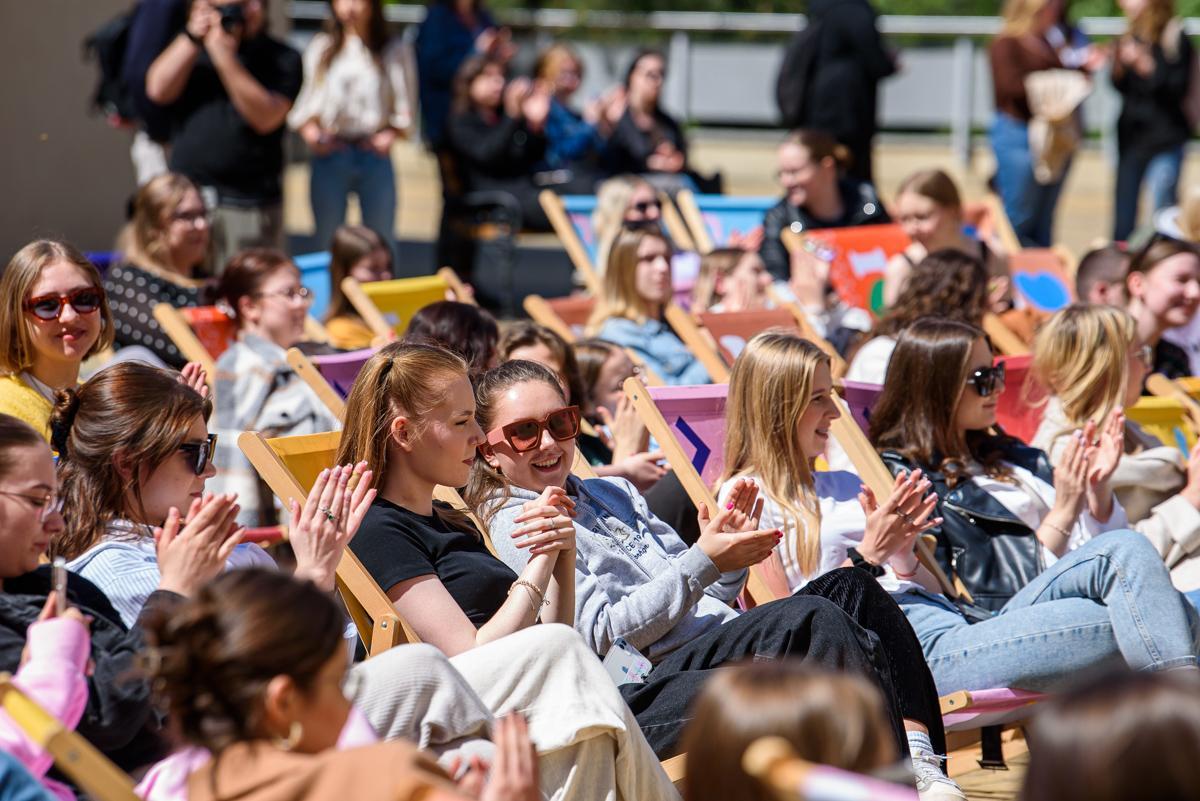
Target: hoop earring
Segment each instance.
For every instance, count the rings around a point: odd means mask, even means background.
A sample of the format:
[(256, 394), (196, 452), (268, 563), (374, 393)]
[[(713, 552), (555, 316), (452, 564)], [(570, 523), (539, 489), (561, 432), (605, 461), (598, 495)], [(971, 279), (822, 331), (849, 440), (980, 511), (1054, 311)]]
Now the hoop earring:
[(298, 721), (293, 721), (290, 725), (287, 738), (273, 737), (272, 741), (277, 747), (284, 751), (292, 751), (299, 743), (303, 735), (303, 731), (302, 724)]

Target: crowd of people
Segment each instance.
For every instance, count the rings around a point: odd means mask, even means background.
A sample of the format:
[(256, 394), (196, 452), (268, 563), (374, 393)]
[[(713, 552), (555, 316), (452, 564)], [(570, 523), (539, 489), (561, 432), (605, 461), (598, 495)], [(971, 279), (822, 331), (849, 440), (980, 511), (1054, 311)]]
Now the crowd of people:
[[(634, 56), (623, 87), (581, 112), (571, 108), (583, 63), (562, 43), (542, 52), (532, 80), (508, 77), (512, 37), (475, 1), (432, 4), (416, 43), (422, 129), (473, 188), (509, 192), (532, 223), (541, 187), (594, 193), (599, 294), (580, 338), (528, 320), (500, 320), (462, 296), (426, 304), (391, 335), (377, 336), (340, 285), (392, 277), (396, 179), (388, 152), (417, 116), (404, 47), (388, 39), (377, 0), (331, 0), (331, 24), (302, 57), (265, 33), (264, 0), (200, 0), (137, 22), (180, 27), (144, 65), (144, 101), (173, 108), (168, 169), (142, 183), (105, 274), (67, 241), (35, 239), (9, 258), (0, 285), (0, 672), (135, 780), (145, 801), (330, 801), (335, 798), (608, 801), (767, 799), (775, 795), (741, 758), (760, 737), (781, 737), (806, 761), (907, 785), (924, 801), (966, 799), (946, 770), (947, 737), (938, 696), (999, 687), (1038, 692), (1023, 799), (1176, 799), (1200, 794), (1200, 444), (1185, 453), (1128, 418), (1153, 372), (1172, 379), (1200, 374), (1200, 203), (1191, 198), (1130, 244), (1123, 230), (1078, 262), (1074, 303), (1041, 313), (1021, 298), (1004, 245), (969, 226), (958, 186), (941, 170), (918, 170), (885, 203), (858, 157), (871, 141), (810, 127), (783, 136), (776, 157), (781, 196), (757, 230), (707, 254), (684, 253), (664, 229), (659, 192), (709, 182), (690, 167), (682, 127), (659, 106), (665, 59), (652, 49)], [(715, 504), (695, 503), (623, 386), (631, 376), (691, 387), (713, 378), (668, 319), (677, 303), (701, 313), (794, 309), (811, 338), (790, 327), (757, 331), (731, 360)], [(289, 124), (309, 145), (318, 236), (329, 246), (332, 295), (320, 323), (309, 316), (314, 295), (278, 241), (282, 129)], [(877, 316), (836, 295), (821, 251), (786, 247), (787, 234), (896, 221), (911, 243), (886, 264)], [(1160, 0), (1129, 1), (1130, 31), (1113, 52), (1131, 120), (1151, 114), (1138, 92), (1174, 93), (1173, 60), (1191, 52)], [(1061, 3), (1011, 0), (995, 49), (1006, 68), (1097, 67), (1102, 56), (1059, 27)], [(336, 450), (303, 498), (277, 498), (237, 443), (244, 430), (276, 438), (338, 431)], [(7, 714), (0, 713), (0, 801), (73, 801), (82, 791)], [(417, 642), (369, 649), (339, 598), (338, 565), (353, 555)], [(185, 357), (154, 315), (155, 304), (217, 308), (233, 334), (211, 373)], [(843, 380), (879, 387), (864, 433), (893, 480), (872, 491), (836, 438)], [(291, 347), (313, 355), (363, 350), (365, 363), (336, 411), (288, 364)], [(992, 325), (1030, 349), (1025, 407), (1041, 424), (1022, 442), (996, 419), (1009, 374)], [(1131, 133), (1120, 169), (1169, 206), (1159, 145)], [(1030, 108), (1010, 75), (993, 136), (1012, 159)], [(847, 20), (822, 7), (826, 60), (873, 15)], [(1003, 200), (1053, 205), (1056, 185), (1016, 188), (1000, 175)], [(364, 225), (343, 225), (347, 193), (359, 194)], [(676, 787), (661, 760), (683, 755), (684, 780)], [(1044, 230), (1009, 209), (1024, 243)], [(879, 79), (897, 65), (881, 51), (868, 70)], [(778, 597), (751, 597), (752, 570)]]

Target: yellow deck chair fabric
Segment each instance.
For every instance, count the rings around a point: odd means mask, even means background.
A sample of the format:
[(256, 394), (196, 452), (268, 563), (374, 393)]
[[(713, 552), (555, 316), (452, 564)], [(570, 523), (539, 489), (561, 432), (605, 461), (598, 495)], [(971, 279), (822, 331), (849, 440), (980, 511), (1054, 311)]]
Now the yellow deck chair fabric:
[(1126, 409), (1125, 414), (1128, 419), (1137, 423), (1144, 429), (1166, 444), (1176, 446), (1186, 455), (1197, 441), (1186, 408), (1180, 401), (1172, 398), (1146, 396), (1139, 399), (1135, 405)]
[(442, 274), (375, 282), (361, 283), (350, 277), (344, 279), (341, 286), (344, 294), (376, 336), (385, 336), (393, 332), (402, 334), (417, 311), (434, 302), (445, 300), (450, 287)]

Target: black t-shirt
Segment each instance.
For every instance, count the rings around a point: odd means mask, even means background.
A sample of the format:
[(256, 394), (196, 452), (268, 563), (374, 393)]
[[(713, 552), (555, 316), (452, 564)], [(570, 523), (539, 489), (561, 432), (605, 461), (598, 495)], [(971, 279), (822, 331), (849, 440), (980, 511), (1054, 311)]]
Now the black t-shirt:
[[(204, 186), (215, 186), (223, 201), (241, 202), (248, 206), (262, 205), (279, 201), (282, 196), (281, 182), (285, 122), (268, 135), (258, 134), (237, 112), (207, 53), (202, 51), (197, 58), (183, 94), (170, 108), (172, 119), (170, 167)], [(240, 62), (254, 78), (270, 91), (294, 101), (302, 85), (303, 71), (300, 54), (287, 45), (264, 34), (242, 44), (238, 52)]]
[(349, 547), (384, 591), (406, 580), (426, 575), (436, 575), (473, 624), (478, 627), (488, 621), (506, 600), (508, 591), (517, 577), (509, 567), (490, 553), (479, 536), (450, 526), (436, 512), (450, 507), (435, 502), (435, 515), (423, 516), (378, 497), (368, 511)]

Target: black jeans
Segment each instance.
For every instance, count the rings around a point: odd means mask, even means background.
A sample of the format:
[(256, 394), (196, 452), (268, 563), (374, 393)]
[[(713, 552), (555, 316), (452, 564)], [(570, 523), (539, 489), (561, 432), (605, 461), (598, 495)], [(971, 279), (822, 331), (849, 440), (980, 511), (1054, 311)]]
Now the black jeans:
[[(788, 598), (765, 604), (729, 621), (667, 656), (655, 667), (646, 685), (622, 685), (621, 691), (654, 751), (661, 759), (674, 755), (681, 732), (691, 718), (693, 700), (713, 671), (726, 664), (748, 660), (795, 658), (813, 662), (835, 671), (845, 670), (862, 676), (880, 689), (900, 754), (909, 753), (901, 719), (910, 718), (929, 726), (933, 747), (944, 754), (944, 735), (934, 683), (911, 628), (897, 605), (872, 577), (857, 569), (843, 568), (826, 574)], [(891, 647), (897, 649), (893, 665)]]

